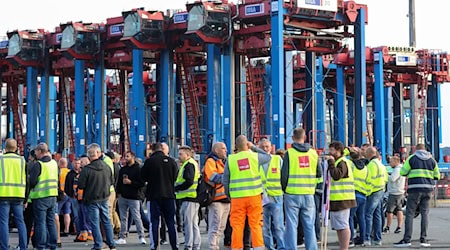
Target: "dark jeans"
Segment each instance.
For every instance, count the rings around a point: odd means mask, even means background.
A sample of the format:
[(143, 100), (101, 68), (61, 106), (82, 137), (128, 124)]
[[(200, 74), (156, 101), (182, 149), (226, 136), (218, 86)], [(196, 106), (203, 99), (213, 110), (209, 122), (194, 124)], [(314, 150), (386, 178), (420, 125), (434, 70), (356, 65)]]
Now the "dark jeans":
[(359, 232), (359, 241), (354, 243), (363, 243), (366, 227), (365, 222), (366, 218), (365, 213), (366, 200), (366, 196), (360, 193), (356, 194), (356, 199), (357, 207), (355, 207), (351, 208), (350, 212), (350, 216), (349, 220), (351, 236), (350, 240), (353, 241), (355, 240), (354, 227), (354, 218), (356, 214), (358, 224)]
[(153, 239), (155, 249), (158, 245), (159, 239), (159, 219), (162, 213), (164, 218), (167, 225), (169, 235), (169, 239), (172, 249), (173, 250), (177, 249), (177, 236), (175, 226), (175, 215), (176, 211), (175, 204), (175, 199), (162, 199), (160, 200), (152, 200), (150, 203), (150, 209)]
[[(31, 233), (34, 221), (33, 216), (33, 205), (32, 203), (28, 203), (27, 207), (24, 211), (24, 221), (26, 226), (27, 236), (27, 245), (29, 244), (30, 240)], [(31, 239), (33, 248), (35, 247), (35, 240), (34, 235)]]
[(421, 192), (416, 193), (408, 193), (406, 212), (405, 227), (405, 233), (403, 238), (406, 242), (410, 242), (413, 229), (413, 221), (415, 212), (418, 206), (421, 214), (421, 228), (420, 239), (425, 240), (427, 236), (428, 221), (429, 205), (431, 197), (431, 193), (429, 192), (425, 193)]
[(36, 249), (40, 250), (43, 249), (57, 249), (57, 233), (55, 220), (56, 208), (56, 197), (48, 197), (44, 198), (34, 199), (32, 201), (34, 217), (34, 236), (36, 240)]
[[(322, 204), (321, 206), (322, 198), (322, 193), (318, 193), (316, 192), (314, 196), (314, 199), (316, 208), (315, 227), (316, 238), (318, 241), (321, 240), (321, 215), (320, 217), (321, 210)], [(299, 221), (301, 221), (300, 219)]]

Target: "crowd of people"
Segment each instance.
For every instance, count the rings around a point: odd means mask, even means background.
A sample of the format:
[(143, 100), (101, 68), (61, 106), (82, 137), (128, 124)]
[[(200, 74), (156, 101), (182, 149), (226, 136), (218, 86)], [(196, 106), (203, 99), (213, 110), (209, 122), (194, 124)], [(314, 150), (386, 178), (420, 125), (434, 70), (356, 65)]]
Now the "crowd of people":
[[(330, 227), (337, 232), (340, 249), (347, 249), (356, 245), (382, 245), (382, 234), (390, 233), (394, 212), (397, 217), (397, 226), (393, 232), (400, 233), (404, 229), (404, 238), (394, 246), (410, 246), (414, 213), (419, 206), (422, 218), (420, 242), (423, 247), (430, 246), (427, 240), (427, 232), (429, 203), (435, 180), (440, 176), (436, 162), (423, 144), (418, 144), (415, 152), (402, 164), (398, 156), (391, 157), (389, 163), (394, 170), (389, 175), (375, 147), (366, 144), (359, 147), (346, 147), (340, 142), (333, 142), (328, 145), (328, 154), (322, 157), (306, 141), (306, 132), (301, 128), (296, 128), (293, 133), (293, 143), (289, 149), (275, 151), (269, 139), (261, 139), (256, 147), (243, 134), (236, 138), (234, 152), (229, 155), (225, 143), (219, 142), (212, 145), (211, 151), (201, 165), (194, 159), (195, 153), (189, 146), (178, 147), (178, 159), (171, 158), (167, 144), (157, 142), (152, 145), (152, 152), (143, 163), (132, 151), (125, 152), (122, 167), (120, 154), (102, 151), (96, 143), (87, 146), (87, 154), (69, 161), (65, 158), (54, 160), (45, 143), (38, 144), (30, 153), (29, 162), (17, 153), (17, 142), (11, 138), (6, 140), (4, 153), (0, 158), (1, 179), (0, 190), (0, 249), (8, 249), (8, 226), (11, 211), (19, 234), (19, 249), (26, 249), (30, 242), (35, 249), (58, 249), (61, 245), (61, 238), (74, 234), (74, 242), (93, 242), (93, 249), (116, 249), (116, 245), (126, 244), (130, 225), (135, 224), (139, 243), (146, 244), (149, 239), (150, 249), (158, 249), (160, 245), (170, 243), (172, 250), (181, 247), (177, 234), (184, 233), (184, 250), (197, 250), (201, 248), (199, 223), (201, 206), (198, 197), (200, 179), (215, 189), (206, 210), (208, 245), (203, 247), (213, 250), (223, 247), (235, 249), (294, 249), (303, 244), (308, 249), (317, 249), (323, 242), (321, 228), (324, 224), (321, 213), (324, 193), (329, 201)], [(388, 195), (387, 208), (387, 221), (383, 230), (382, 201), (387, 188)], [(407, 192), (408, 196), (404, 227), (403, 220), (402, 203)], [(146, 228), (150, 232), (147, 240), (145, 233)]]

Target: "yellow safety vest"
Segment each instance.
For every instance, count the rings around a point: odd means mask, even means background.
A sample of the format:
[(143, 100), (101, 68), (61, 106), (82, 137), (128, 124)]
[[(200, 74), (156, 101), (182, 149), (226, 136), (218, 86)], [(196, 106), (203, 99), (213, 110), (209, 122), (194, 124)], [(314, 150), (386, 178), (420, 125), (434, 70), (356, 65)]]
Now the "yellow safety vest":
[(387, 182), (388, 180), (388, 176), (386, 168), (380, 161), (378, 158), (374, 158), (368, 163), (367, 167), (368, 173), (368, 177), (367, 181), (369, 185), (370, 191), (368, 195), (381, 190), (384, 190)]
[(26, 184), (27, 174), (26, 176), (25, 161), (23, 157), (13, 153), (8, 153), (0, 157), (1, 164), (0, 189), (0, 197), (5, 198), (25, 198)]
[(281, 168), (280, 166), (281, 160), (280, 156), (276, 155), (272, 155), (272, 157), (266, 173), (263, 167), (262, 166), (260, 171), (261, 175), (261, 179), (264, 187), (266, 191), (269, 196), (282, 196), (283, 194), (280, 180), (281, 178)]
[(30, 197), (32, 199), (44, 198), (49, 197), (56, 197), (58, 194), (58, 167), (56, 161), (52, 160), (48, 162), (37, 161), (41, 164), (41, 173), (38, 178), (38, 182), (36, 186), (31, 190)]
[(353, 175), (352, 168), (352, 162), (344, 157), (340, 157), (335, 163), (336, 168), (341, 161), (345, 161), (347, 166), (348, 172), (348, 177), (337, 180), (337, 181), (332, 178), (331, 177), (330, 196), (330, 201), (338, 201), (351, 200), (355, 200), (355, 191)]
[(352, 164), (352, 169), (353, 173), (355, 190), (367, 196), (370, 192), (370, 188), (367, 183), (368, 172), (367, 167), (365, 167), (362, 169), (360, 169), (356, 168), (355, 164)]
[[(114, 166), (113, 162), (111, 158), (105, 155), (103, 157), (103, 161), (109, 166), (112, 172), (113, 178), (115, 174)], [(110, 192), (115, 192), (114, 186), (113, 183), (110, 187)]]
[(229, 193), (231, 198), (235, 198), (248, 197), (259, 195), (262, 193), (262, 185), (261, 176), (259, 171), (258, 154), (254, 152), (247, 151), (243, 151), (238, 153), (230, 155), (228, 158), (228, 164), (230, 175)]
[(185, 182), (185, 180), (183, 177), (185, 166), (189, 163), (193, 164), (194, 166), (194, 171), (195, 171), (193, 183), (188, 189), (184, 190), (178, 191), (176, 195), (176, 199), (191, 198), (197, 198), (197, 192), (198, 180), (200, 177), (200, 171), (197, 162), (193, 159), (191, 158), (184, 162), (179, 171), (175, 186), (177, 186)]
[(317, 152), (313, 149), (310, 149), (306, 152), (300, 152), (292, 148), (288, 149), (289, 171), (289, 176), (287, 186), (285, 192), (289, 194), (297, 195), (301, 195), (314, 194), (317, 180), (316, 179), (317, 172), (318, 158)]

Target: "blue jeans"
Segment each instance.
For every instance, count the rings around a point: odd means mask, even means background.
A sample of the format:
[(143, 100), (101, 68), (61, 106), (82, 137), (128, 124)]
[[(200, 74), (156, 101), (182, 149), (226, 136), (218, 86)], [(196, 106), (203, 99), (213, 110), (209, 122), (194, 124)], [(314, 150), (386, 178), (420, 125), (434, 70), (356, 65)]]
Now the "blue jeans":
[(381, 190), (374, 193), (367, 197), (366, 208), (365, 210), (366, 214), (366, 228), (365, 232), (364, 241), (369, 242), (371, 239), (372, 229), (374, 233), (374, 241), (380, 242), (382, 238), (381, 239), (382, 229), (382, 211), (381, 211), (383, 195), (384, 195), (384, 190)]
[[(283, 200), (283, 196), (277, 196), (275, 197), (269, 197), (274, 199), (274, 201), (267, 204), (263, 207), (263, 234), (265, 247), (270, 250), (274, 250), (273, 236), (274, 234), (277, 244), (277, 249), (285, 249), (284, 235), (284, 231)], [(273, 235), (271, 234), (273, 229)]]
[(73, 217), (73, 221), (75, 225), (77, 233), (79, 233), (81, 230), (81, 225), (79, 215), (79, 211), (80, 209), (78, 200), (75, 198), (69, 198), (71, 203), (72, 213)]
[(18, 231), (19, 237), (19, 244), (20, 250), (23, 250), (27, 248), (27, 233), (25, 225), (24, 220), (23, 214), (24, 208), (23, 202), (19, 201), (11, 201), (1, 200), (0, 203), (0, 249), (8, 249), (9, 235), (9, 215), (11, 210), (13, 214)]
[(353, 241), (355, 237), (354, 232), (354, 217), (356, 214), (359, 229), (359, 233), (360, 237), (359, 241), (363, 241), (365, 236), (366, 222), (365, 223), (366, 216), (365, 218), (366, 197), (365, 195), (358, 193), (356, 195), (356, 199), (357, 207), (355, 207), (351, 208), (350, 212), (350, 216), (349, 220), (351, 236), (350, 240)]
[(297, 250), (297, 228), (299, 220), (299, 214), (300, 212), (304, 233), (305, 243), (306, 249), (311, 250), (317, 250), (317, 245), (315, 233), (315, 210), (314, 195), (295, 195), (285, 194), (284, 196), (286, 224), (285, 238), (286, 250)]
[(100, 229), (100, 220), (103, 225), (106, 239), (106, 244), (111, 248), (115, 247), (115, 244), (113, 236), (113, 231), (110, 219), (109, 213), (108, 200), (103, 201), (90, 203), (85, 204), (87, 209), (88, 220), (89, 220), (92, 230), (94, 241), (94, 245), (93, 249), (102, 249), (102, 237)]
[(177, 236), (175, 226), (175, 199), (162, 199), (160, 200), (151, 200), (150, 205), (150, 211), (152, 231), (154, 247), (158, 246), (159, 240), (159, 228), (160, 222), (159, 224), (161, 214), (163, 215), (166, 223), (169, 235), (169, 239), (172, 250), (177, 249)]
[(36, 249), (40, 250), (49, 248), (50, 249), (57, 249), (57, 233), (55, 220), (56, 208), (56, 197), (47, 197), (45, 198), (34, 199), (32, 200), (34, 219), (34, 235), (36, 243)]
[(76, 231), (92, 231), (92, 230), (87, 217), (88, 217), (86, 205), (84, 203), (80, 202), (79, 203), (79, 217), (80, 229)]

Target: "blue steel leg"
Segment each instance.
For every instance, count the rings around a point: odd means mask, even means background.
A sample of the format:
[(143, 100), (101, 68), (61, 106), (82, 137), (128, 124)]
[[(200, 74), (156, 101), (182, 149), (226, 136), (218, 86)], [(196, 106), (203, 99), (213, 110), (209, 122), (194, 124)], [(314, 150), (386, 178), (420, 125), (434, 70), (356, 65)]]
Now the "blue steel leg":
[(40, 88), (40, 92), (39, 96), (40, 102), (39, 126), (39, 141), (42, 142), (46, 142), (48, 141), (47, 134), (48, 129), (47, 124), (48, 119), (47, 116), (48, 94), (48, 78), (47, 78), (45, 74), (41, 75)]
[(304, 127), (307, 133), (310, 131), (314, 130), (313, 109), (312, 101), (313, 91), (314, 78), (315, 64), (315, 53), (311, 52), (306, 52), (306, 88), (304, 92), (305, 92), (305, 99), (303, 103), (303, 115), (304, 115), (302, 120), (304, 125)]
[(392, 137), (392, 125), (393, 117), (392, 112), (393, 104), (392, 91), (392, 87), (386, 87), (384, 88), (385, 102), (385, 130), (386, 138), (385, 136), (386, 150), (387, 154), (392, 155), (393, 155), (393, 149), (391, 141)]
[(294, 104), (293, 95), (294, 97), (293, 88), (293, 52), (288, 50), (285, 54), (286, 58), (285, 63), (285, 82), (286, 94), (285, 98), (286, 106), (286, 113), (285, 111), (286, 119), (285, 117), (286, 123), (286, 143), (293, 144), (292, 138), (295, 127), (294, 113), (293, 110)]
[(49, 78), (47, 91), (48, 93), (48, 126), (46, 134), (47, 134), (48, 138), (47, 142), (49, 149), (51, 152), (55, 152), (57, 147), (56, 146), (57, 143), (56, 138), (56, 109), (57, 91), (56, 86), (54, 82), (54, 78), (55, 77), (51, 76)]
[(321, 149), (325, 148), (326, 139), (325, 130), (326, 123), (325, 114), (325, 104), (326, 106), (325, 95), (326, 95), (323, 86), (323, 66), (322, 57), (320, 56), (316, 58), (315, 67), (315, 82), (314, 87), (316, 119), (316, 143), (317, 141), (316, 147)]
[(273, 115), (272, 138), (272, 142), (276, 148), (285, 148), (285, 131), (284, 88), (284, 37), (283, 39), (284, 24), (283, 7), (284, 1), (272, 1), (273, 4), (277, 3), (277, 11), (272, 11), (271, 16), (271, 37), (272, 41), (271, 56), (272, 69), (271, 70), (271, 76), (273, 99)]
[(335, 140), (340, 141), (345, 144), (346, 144), (345, 140), (346, 136), (345, 126), (347, 122), (345, 111), (346, 101), (345, 103), (346, 97), (345, 86), (344, 69), (342, 65), (337, 65), (336, 72), (337, 85), (334, 106), (334, 118)]
[(396, 83), (393, 89), (393, 149), (394, 153), (399, 153), (400, 149), (403, 145), (403, 131), (402, 127), (403, 111), (403, 87), (402, 83)]
[(232, 121), (235, 119), (232, 119), (232, 109), (234, 98), (234, 81), (232, 81), (232, 75), (231, 75), (233, 67), (232, 64), (232, 57), (233, 49), (231, 43), (229, 46), (225, 46), (223, 52), (221, 65), (223, 74), (222, 75), (222, 82), (221, 86), (223, 109), (223, 118), (222, 122), (223, 126), (222, 140), (226, 145), (228, 150), (231, 150), (232, 146), (233, 137), (232, 130)]
[[(32, 67), (27, 67), (27, 107), (27, 130), (26, 143), (33, 149), (37, 144), (38, 133), (37, 132), (37, 108), (38, 110), (37, 101), (37, 69)], [(23, 92), (19, 92), (20, 96)]]
[[(264, 121), (264, 125), (265, 123), (263, 134), (270, 135), (271, 135), (272, 131), (272, 113), (273, 115), (272, 108), (272, 101), (273, 103), (272, 96), (272, 91), (271, 70), (271, 66), (268, 62), (265, 66), (266, 71), (264, 79), (265, 91), (265, 109), (266, 113)], [(286, 68), (286, 72), (288, 72), (287, 70)]]
[(355, 145), (354, 134), (354, 122), (355, 124), (354, 115), (354, 110), (355, 106), (354, 105), (355, 99), (352, 97), (348, 96), (347, 99), (348, 113), (347, 122), (347, 129), (348, 129), (347, 133), (348, 137), (348, 141), (347, 144), (350, 145), (361, 146), (359, 145)]
[[(208, 44), (207, 47), (207, 128), (206, 137), (204, 141), (204, 149), (207, 153), (211, 149), (212, 143), (216, 141), (221, 138), (219, 126), (216, 122), (220, 120), (220, 98), (216, 98), (221, 95), (220, 91), (221, 85), (221, 70), (220, 59), (221, 53), (219, 47), (213, 44)], [(230, 74), (230, 72), (223, 72), (227, 74)]]
[(144, 158), (144, 151), (146, 148), (146, 139), (147, 135), (146, 130), (146, 108), (145, 91), (143, 83), (143, 50), (137, 49), (133, 49), (132, 63), (133, 69), (132, 87), (130, 88), (131, 90), (132, 102), (130, 106), (130, 139), (131, 149), (136, 153), (136, 157)]
[(442, 125), (441, 127), (442, 121), (442, 115), (441, 96), (441, 84), (437, 83), (436, 95), (437, 107), (437, 121), (435, 122), (436, 130), (437, 135), (435, 136), (435, 140), (437, 140), (437, 144), (436, 142), (438, 156), (436, 157), (440, 163), (444, 162), (443, 159), (443, 154), (441, 146), (442, 144)]
[(159, 141), (164, 142), (168, 142), (169, 126), (169, 99), (170, 101), (169, 94), (169, 87), (172, 83), (169, 80), (172, 73), (173, 64), (170, 64), (170, 56), (174, 55), (168, 50), (163, 50), (161, 53), (160, 63), (159, 67), (160, 71), (159, 98), (160, 104), (159, 123), (160, 129), (160, 136)]
[(382, 51), (378, 52), (375, 52), (374, 59), (375, 57), (374, 70), (374, 75), (375, 79), (374, 90), (373, 104), (375, 107), (375, 135), (374, 146), (376, 146), (381, 154), (382, 158), (382, 162), (386, 164), (386, 141), (385, 117), (384, 83), (383, 74), (383, 62)]
[[(90, 79), (90, 75), (88, 73), (88, 80), (87, 78), (88, 87), (87, 98), (88, 102), (87, 119), (86, 118), (87, 124), (87, 134), (86, 132), (87, 140), (87, 145), (91, 144), (91, 143), (95, 142), (94, 136), (95, 122), (94, 112), (95, 106), (94, 108), (95, 103), (94, 82)], [(99, 101), (101, 102), (101, 98)]]
[(84, 66), (85, 64), (83, 60), (75, 60), (75, 152), (71, 152), (77, 155), (81, 155), (85, 153), (85, 138), (86, 122), (85, 101), (85, 93), (86, 93), (84, 77), (85, 77), (84, 72)]
[(105, 133), (107, 129), (105, 129), (105, 125), (102, 121), (103, 117), (106, 113), (106, 109), (101, 108), (103, 107), (102, 103), (106, 104), (106, 84), (104, 80), (104, 67), (102, 63), (98, 63), (95, 68), (94, 83), (95, 81), (94, 90), (94, 112), (93, 117), (94, 121), (93, 136), (94, 134), (93, 142), (99, 144), (103, 150), (106, 150), (106, 138)]
[(365, 133), (367, 132), (366, 109), (366, 66), (365, 43), (365, 11), (362, 7), (358, 11), (358, 15), (357, 20), (354, 26), (355, 28), (355, 145), (360, 146), (366, 142), (366, 138)]

